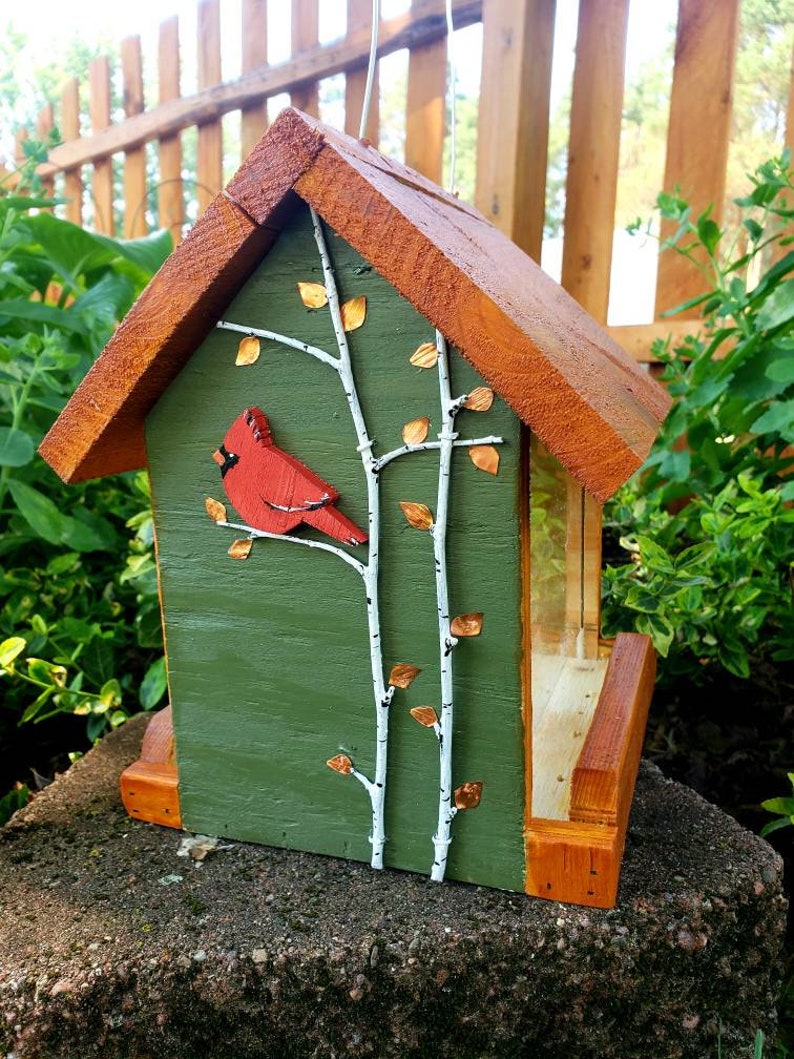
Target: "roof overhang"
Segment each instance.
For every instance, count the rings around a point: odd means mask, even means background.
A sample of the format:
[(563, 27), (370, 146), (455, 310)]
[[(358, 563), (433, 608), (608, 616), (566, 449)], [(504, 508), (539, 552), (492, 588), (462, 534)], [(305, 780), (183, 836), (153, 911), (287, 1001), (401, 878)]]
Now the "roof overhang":
[(560, 286), (480, 214), (402, 164), (290, 108), (278, 117), (223, 193), (218, 196), (136, 302), (40, 446), (40, 453), (65, 481), (73, 482), (145, 466), (144, 422), (150, 409), (182, 368), (274, 242), (297, 196), (310, 205), (434, 326), (438, 328), (587, 490), (603, 502), (642, 464), (670, 404), (669, 397)]

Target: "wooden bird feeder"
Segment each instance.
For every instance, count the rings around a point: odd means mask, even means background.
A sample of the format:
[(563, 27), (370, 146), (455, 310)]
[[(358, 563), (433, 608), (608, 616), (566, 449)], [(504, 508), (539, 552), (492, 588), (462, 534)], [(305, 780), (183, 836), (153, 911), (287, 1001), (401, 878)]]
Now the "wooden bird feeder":
[(287, 109), (145, 290), (41, 445), (42, 456), (69, 483), (147, 466), (151, 478), (171, 706), (152, 720), (139, 761), (125, 772), (121, 788), (128, 812), (142, 820), (237, 839), (340, 856), (593, 906), (612, 906), (656, 662), (648, 638), (627, 633), (608, 646), (599, 641), (600, 505), (640, 466), (667, 410), (668, 397), (559, 286), (476, 211), (370, 147)]

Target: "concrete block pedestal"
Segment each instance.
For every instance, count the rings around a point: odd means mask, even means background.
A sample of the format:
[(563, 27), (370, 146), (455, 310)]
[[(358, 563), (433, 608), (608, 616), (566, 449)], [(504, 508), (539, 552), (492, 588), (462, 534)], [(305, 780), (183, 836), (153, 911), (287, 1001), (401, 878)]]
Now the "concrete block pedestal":
[(377, 1059), (516, 1059), (528, 1057), (704, 1059), (716, 1055), (719, 1035), (724, 1059), (750, 1058), (756, 1029), (773, 1034), (785, 914), (781, 861), (769, 846), (699, 797), (643, 763), (630, 825), (618, 904), (613, 911), (584, 909), (456, 883), (436, 885), (421, 877), (317, 856), (237, 844), (196, 861), (177, 855), (182, 834), (129, 819), (119, 803), (118, 776), (138, 754), (146, 718), (137, 718), (109, 737), (0, 830), (0, 1055), (24, 1059), (297, 1059), (373, 1056)]

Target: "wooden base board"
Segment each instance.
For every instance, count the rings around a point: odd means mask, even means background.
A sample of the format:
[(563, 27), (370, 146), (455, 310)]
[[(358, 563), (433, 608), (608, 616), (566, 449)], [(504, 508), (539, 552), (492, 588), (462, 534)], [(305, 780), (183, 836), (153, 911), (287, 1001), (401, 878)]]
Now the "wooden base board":
[(120, 783), (123, 804), (129, 815), (137, 819), (178, 829), (182, 827), (179, 797), (177, 768), (174, 755), (174, 744), (171, 711), (170, 705), (154, 715), (144, 735), (140, 759), (127, 768), (121, 775)]
[(655, 675), (656, 657), (649, 638), (636, 634), (620, 634), (615, 641), (593, 719), (571, 780), (569, 820), (553, 820), (531, 816), (525, 835), (527, 894), (557, 901), (607, 908), (615, 903), (628, 820)]

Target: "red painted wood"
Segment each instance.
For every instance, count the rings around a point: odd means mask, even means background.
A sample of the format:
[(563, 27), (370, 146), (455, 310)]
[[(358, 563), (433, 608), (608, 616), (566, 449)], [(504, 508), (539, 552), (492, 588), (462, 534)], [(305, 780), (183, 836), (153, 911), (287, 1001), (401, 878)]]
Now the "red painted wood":
[(232, 424), (214, 458), (220, 466), (224, 488), (235, 509), (250, 527), (272, 533), (285, 534), (304, 523), (346, 544), (363, 544), (368, 538), (353, 522), (335, 508), (334, 503), (339, 497), (338, 492), (298, 460), (278, 447), (274, 442), (267, 417), (260, 408), (252, 407), (245, 410)]

